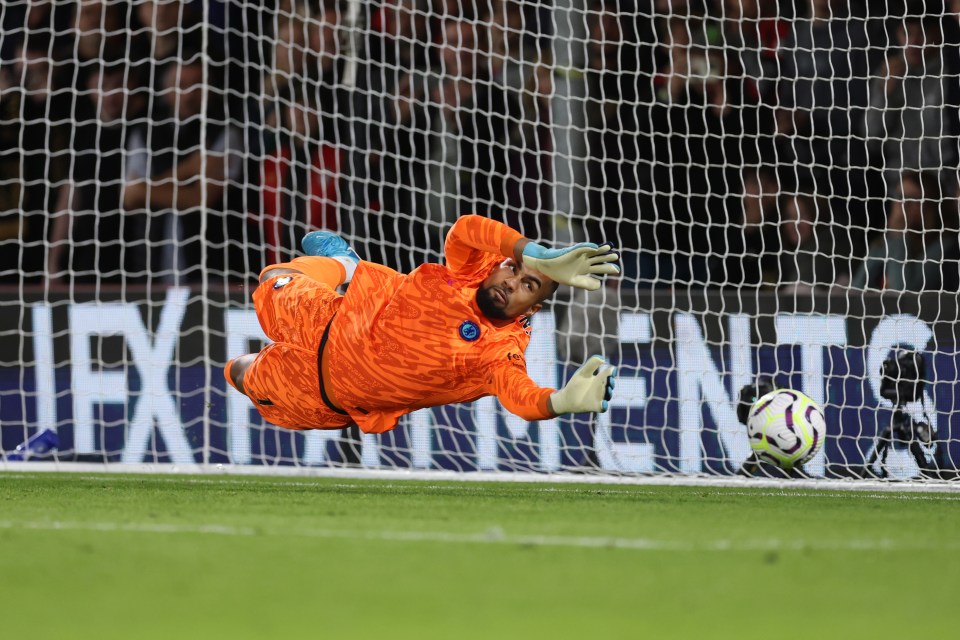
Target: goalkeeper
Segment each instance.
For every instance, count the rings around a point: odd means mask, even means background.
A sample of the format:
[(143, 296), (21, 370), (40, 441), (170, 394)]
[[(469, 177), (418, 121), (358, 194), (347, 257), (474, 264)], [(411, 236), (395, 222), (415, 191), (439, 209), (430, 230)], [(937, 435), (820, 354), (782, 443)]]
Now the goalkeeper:
[[(494, 394), (509, 411), (527, 420), (547, 419), (566, 413), (606, 411), (612, 394), (615, 370), (597, 356), (591, 357), (561, 390), (540, 387), (527, 376), (524, 352), (530, 338), (530, 318), (561, 284), (596, 290), (603, 275), (619, 273), (618, 256), (608, 247), (584, 242), (564, 249), (547, 249), (500, 222), (474, 215), (462, 216), (451, 229), (445, 243), (446, 266), (427, 262), (406, 276), (379, 264), (364, 261), (337, 235), (322, 231), (309, 232), (302, 243), (306, 256), (264, 268), (253, 298), (258, 318), (267, 336), (274, 341), (256, 354), (243, 355), (227, 363), (224, 373), (228, 383), (249, 397), (265, 420), (290, 429), (340, 429), (354, 422), (366, 433), (381, 433), (394, 428), (400, 416), (421, 408), (470, 401)], [(346, 295), (335, 292), (339, 285), (350, 282)]]

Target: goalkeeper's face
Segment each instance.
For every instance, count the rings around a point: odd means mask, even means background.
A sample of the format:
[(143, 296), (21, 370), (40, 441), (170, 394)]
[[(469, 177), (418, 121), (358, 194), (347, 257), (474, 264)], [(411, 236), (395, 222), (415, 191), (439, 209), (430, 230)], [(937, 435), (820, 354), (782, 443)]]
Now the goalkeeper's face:
[(554, 281), (538, 271), (519, 265), (514, 259), (507, 259), (495, 268), (479, 287), (476, 296), (478, 306), (483, 314), (490, 319), (511, 321), (520, 316), (534, 313), (542, 307), (542, 302), (553, 294), (557, 286)]

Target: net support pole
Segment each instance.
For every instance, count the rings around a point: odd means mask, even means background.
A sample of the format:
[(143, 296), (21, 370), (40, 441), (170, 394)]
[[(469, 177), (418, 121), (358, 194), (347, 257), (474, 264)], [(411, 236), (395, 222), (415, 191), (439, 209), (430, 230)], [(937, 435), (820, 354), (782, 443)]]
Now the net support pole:
[(345, 60), (342, 84), (351, 90), (355, 88), (359, 62), (360, 27), (359, 23), (360, 11), (360, 0), (347, 0), (343, 22), (343, 32), (342, 43)]
[[(212, 382), (211, 370), (212, 360), (210, 332), (210, 315), (208, 263), (207, 259), (208, 247), (202, 245), (200, 253), (200, 278), (202, 314), (202, 330), (205, 334), (203, 359), (204, 365), (204, 393), (202, 462), (208, 465), (211, 436), (210, 421), (210, 408), (212, 404), (211, 386)], [(208, 238), (208, 231), (207, 180), (206, 182), (208, 156), (207, 138), (209, 95), (209, 55), (202, 55), (202, 96), (200, 138), (199, 142), (200, 156), (200, 224), (200, 238)], [(202, 51), (206, 53), (209, 49), (209, 3), (205, 2), (202, 5), (202, 22), (201, 29)]]
[(586, 14), (583, 0), (556, 0), (553, 9), (553, 31), (552, 45), (555, 70), (553, 75), (554, 92), (551, 104), (551, 126), (554, 151), (552, 155), (555, 213), (553, 228), (555, 241), (561, 243), (580, 240), (582, 225), (577, 219), (585, 209), (584, 190), (575, 187), (585, 183), (585, 165), (579, 158), (585, 157), (585, 114), (584, 109), (585, 87), (583, 77), (583, 44), (586, 40)]

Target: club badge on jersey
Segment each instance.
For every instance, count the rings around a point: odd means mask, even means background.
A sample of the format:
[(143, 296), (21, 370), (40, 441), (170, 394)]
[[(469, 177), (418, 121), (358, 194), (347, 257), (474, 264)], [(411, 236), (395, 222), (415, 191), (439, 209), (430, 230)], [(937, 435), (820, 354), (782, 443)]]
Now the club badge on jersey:
[(475, 323), (469, 320), (464, 320), (459, 327), (459, 334), (462, 339), (469, 342), (472, 342), (476, 340), (480, 337), (480, 329)]

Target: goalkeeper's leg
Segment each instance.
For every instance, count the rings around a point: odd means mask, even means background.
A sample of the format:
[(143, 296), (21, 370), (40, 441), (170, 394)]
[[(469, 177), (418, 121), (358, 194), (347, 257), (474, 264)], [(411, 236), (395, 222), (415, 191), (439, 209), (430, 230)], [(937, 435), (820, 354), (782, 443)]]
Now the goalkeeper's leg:
[(246, 391), (243, 385), (243, 378), (248, 368), (252, 365), (256, 358), (256, 354), (246, 354), (227, 362), (224, 368), (224, 376), (227, 382), (242, 394), (247, 395)]
[[(254, 292), (252, 297), (258, 321), (267, 337), (276, 342), (285, 342), (308, 348), (316, 348), (328, 321), (337, 312), (342, 297), (329, 282), (318, 281), (299, 269), (289, 269), (282, 265), (275, 265), (267, 269), (275, 269), (276, 273), (267, 276)], [(339, 266), (334, 262), (330, 271)]]
[[(339, 307), (341, 296), (325, 282), (318, 282), (299, 270), (286, 268), (282, 265), (272, 265), (273, 274), (267, 274), (252, 296), (258, 320), (267, 337), (277, 343), (287, 343), (315, 351), (327, 325)], [(224, 375), (228, 383), (245, 395), (249, 395), (244, 380), (247, 370), (255, 363), (260, 354), (246, 354), (227, 362), (224, 368)], [(337, 263), (333, 262), (330, 272), (340, 267)], [(313, 258), (317, 260), (330, 260), (326, 258)]]
[(329, 286), (334, 289), (343, 284), (349, 283), (360, 258), (347, 242), (337, 235), (327, 231), (314, 231), (305, 235), (300, 244), (307, 255), (293, 259), (291, 262), (267, 266), (260, 274), (261, 284), (275, 276), (296, 273), (301, 273), (318, 282)]
[[(285, 342), (315, 350), (329, 320), (339, 307), (340, 297), (334, 290), (341, 284), (349, 282), (360, 258), (345, 241), (335, 234), (324, 231), (314, 231), (303, 237), (302, 246), (307, 255), (288, 262), (268, 266), (260, 273), (260, 284), (253, 297), (258, 319), (267, 336), (276, 342)], [(246, 354), (226, 363), (224, 374), (228, 383), (245, 395), (244, 377), (247, 371), (257, 360), (259, 354)]]
[(225, 365), (224, 376), (229, 384), (252, 399), (263, 417), (276, 424), (292, 428), (329, 426), (340, 423), (341, 416), (336, 416), (324, 405), (313, 401), (318, 387), (317, 352), (325, 330), (342, 303), (342, 296), (326, 283), (318, 282), (301, 272), (292, 270), (282, 271), (277, 272), (259, 285), (253, 296), (257, 317), (267, 337), (274, 341), (258, 353), (239, 356)]
[(230, 384), (249, 397), (262, 417), (270, 423), (290, 429), (340, 429), (352, 422), (348, 415), (333, 410), (325, 403), (317, 392), (319, 381), (315, 350), (287, 343), (276, 342), (267, 346), (259, 354), (242, 356), (228, 363), (225, 369), (225, 376)]
[(318, 283), (326, 285), (332, 289), (336, 289), (341, 284), (345, 282), (346, 275), (344, 266), (332, 258), (307, 256), (295, 258), (289, 262), (276, 264), (267, 266), (261, 271), (259, 279), (261, 286), (268, 281), (278, 276), (301, 274)]

